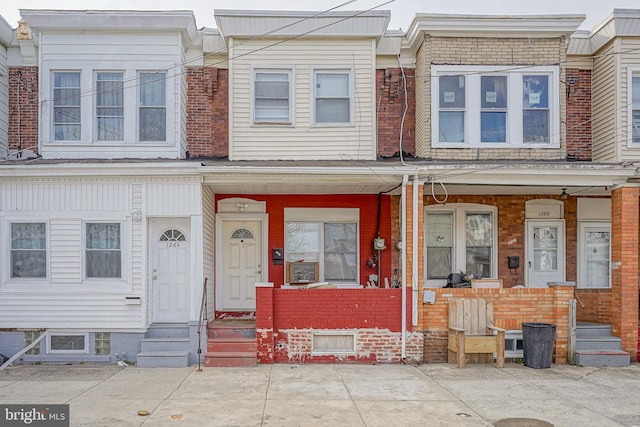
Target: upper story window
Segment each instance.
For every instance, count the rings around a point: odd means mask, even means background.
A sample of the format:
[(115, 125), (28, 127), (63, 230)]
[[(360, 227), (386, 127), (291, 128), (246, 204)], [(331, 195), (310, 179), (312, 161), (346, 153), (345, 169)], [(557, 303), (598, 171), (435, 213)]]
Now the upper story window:
[(139, 141), (166, 141), (166, 73), (140, 73), (139, 106)]
[(124, 103), (123, 72), (98, 72), (96, 75), (96, 119), (97, 141), (124, 141)]
[(10, 267), (12, 278), (45, 278), (47, 273), (47, 248), (46, 223), (11, 223)]
[(629, 112), (631, 132), (631, 143), (634, 145), (640, 146), (640, 70), (633, 70), (630, 74), (630, 79), (631, 83), (630, 94), (631, 99)]
[(55, 141), (79, 141), (81, 138), (81, 91), (80, 72), (53, 72), (53, 132)]
[(559, 147), (559, 93), (557, 89), (558, 73), (557, 67), (535, 67), (497, 70), (493, 67), (478, 66), (472, 67), (446, 66), (434, 66), (432, 82), (432, 130), (434, 147), (458, 148), (477, 147), (509, 147), (526, 148)]
[(290, 69), (254, 69), (253, 74), (253, 123), (260, 124), (288, 124), (292, 123), (292, 86), (292, 73)]
[(85, 223), (85, 274), (87, 278), (122, 278), (122, 272), (121, 223)]
[(314, 113), (314, 120), (315, 124), (342, 124), (347, 125), (353, 123), (353, 73), (351, 69), (314, 69), (313, 73), (314, 83), (313, 93)]

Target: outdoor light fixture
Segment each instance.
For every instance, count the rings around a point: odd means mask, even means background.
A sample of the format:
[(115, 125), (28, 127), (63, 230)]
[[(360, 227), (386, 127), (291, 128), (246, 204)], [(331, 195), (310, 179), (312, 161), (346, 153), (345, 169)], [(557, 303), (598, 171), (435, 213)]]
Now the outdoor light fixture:
[(566, 193), (566, 188), (562, 188), (562, 193), (561, 191), (560, 198), (561, 200), (565, 200), (568, 199), (569, 196), (567, 192)]

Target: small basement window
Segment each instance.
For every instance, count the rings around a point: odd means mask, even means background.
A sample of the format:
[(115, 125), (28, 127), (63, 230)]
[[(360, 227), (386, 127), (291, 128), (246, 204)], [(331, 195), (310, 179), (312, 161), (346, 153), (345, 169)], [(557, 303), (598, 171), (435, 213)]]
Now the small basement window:
[(355, 354), (355, 332), (351, 331), (324, 331), (320, 332), (314, 332), (312, 336), (312, 354), (315, 355)]
[(87, 347), (88, 338), (87, 334), (50, 334), (48, 338), (48, 343), (49, 353), (63, 353), (67, 354), (74, 353), (87, 353)]
[(110, 355), (111, 350), (110, 347), (110, 332), (96, 332), (94, 337), (95, 347), (95, 355)]
[(505, 332), (505, 358), (523, 358), (523, 335), (522, 330), (509, 330)]

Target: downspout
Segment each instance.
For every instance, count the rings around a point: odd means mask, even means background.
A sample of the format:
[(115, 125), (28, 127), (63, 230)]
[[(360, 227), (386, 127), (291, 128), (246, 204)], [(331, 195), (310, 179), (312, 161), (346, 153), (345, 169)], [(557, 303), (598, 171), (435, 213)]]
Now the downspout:
[[(406, 288), (406, 247), (403, 247), (401, 254), (401, 266), (402, 270), (401, 277), (402, 288), (401, 321), (401, 359), (406, 361), (406, 338), (407, 326), (406, 311), (407, 307)], [(406, 187), (408, 180), (408, 176), (404, 174), (402, 183), (401, 200), (401, 212), (400, 216), (401, 222), (401, 231), (402, 241), (406, 243)]]
[(413, 222), (412, 239), (412, 316), (412, 325), (415, 326), (418, 324), (418, 295), (419, 293), (417, 277), (418, 271), (418, 241), (419, 243), (418, 234), (418, 176), (416, 173), (413, 180), (413, 190), (412, 213)]

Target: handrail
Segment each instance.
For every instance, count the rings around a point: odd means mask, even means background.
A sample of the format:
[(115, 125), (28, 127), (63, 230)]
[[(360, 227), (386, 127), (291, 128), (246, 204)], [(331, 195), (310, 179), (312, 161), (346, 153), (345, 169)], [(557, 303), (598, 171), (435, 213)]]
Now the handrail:
[(10, 358), (6, 362), (0, 366), (0, 371), (1, 371), (11, 364), (17, 359), (31, 349), (47, 336), (50, 331), (46, 330), (30, 344), (15, 354)]
[(203, 285), (202, 298), (201, 302), (197, 333), (198, 335), (198, 347), (197, 351), (198, 355), (198, 371), (202, 371), (201, 365), (202, 343), (201, 338), (202, 322), (207, 319), (207, 284), (208, 278), (205, 278)]

